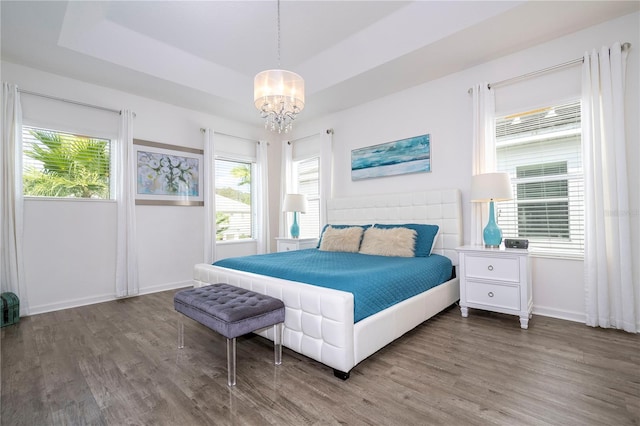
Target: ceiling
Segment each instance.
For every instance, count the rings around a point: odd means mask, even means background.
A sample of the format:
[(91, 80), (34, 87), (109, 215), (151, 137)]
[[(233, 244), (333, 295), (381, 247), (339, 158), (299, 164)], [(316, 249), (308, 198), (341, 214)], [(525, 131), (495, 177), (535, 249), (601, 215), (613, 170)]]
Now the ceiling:
[(1, 59), (88, 82), (248, 123), (261, 123), (253, 104), (253, 76), (264, 69), (283, 68), (302, 74), (306, 85), (306, 106), (299, 121), (351, 107), (626, 14), (640, 10), (639, 1), (282, 1), (280, 5), (281, 27), (280, 67), (278, 63), (277, 1), (15, 1), (1, 0)]

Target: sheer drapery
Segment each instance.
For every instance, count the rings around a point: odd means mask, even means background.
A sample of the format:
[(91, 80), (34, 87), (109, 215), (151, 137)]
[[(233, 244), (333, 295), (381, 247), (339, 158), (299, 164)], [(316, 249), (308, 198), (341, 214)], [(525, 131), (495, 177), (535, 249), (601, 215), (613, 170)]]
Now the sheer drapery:
[(204, 172), (203, 180), (204, 182), (204, 191), (203, 195), (204, 205), (204, 263), (212, 264), (216, 259), (216, 233), (217, 229), (216, 218), (215, 193), (215, 175), (214, 132), (208, 128), (203, 130), (204, 162), (203, 166)]
[(320, 162), (320, 180), (319, 184), (320, 188), (320, 225), (322, 226), (327, 223), (327, 200), (333, 197), (333, 189), (332, 170), (333, 166), (332, 143), (333, 130), (328, 130), (321, 133)]
[(269, 247), (270, 235), (269, 231), (268, 196), (268, 141), (259, 141), (257, 149), (257, 167), (256, 204), (256, 212), (257, 216), (256, 226), (257, 254), (262, 254), (270, 252)]
[(133, 147), (133, 112), (129, 110), (121, 110), (120, 117), (119, 135), (116, 145), (116, 152), (114, 166), (117, 182), (115, 187), (117, 206), (116, 265), (116, 297), (127, 297), (139, 294), (139, 282), (137, 256), (135, 201), (136, 185), (136, 164)]
[[(488, 83), (484, 82), (472, 86), (473, 104), (473, 138), (472, 161), (472, 175), (491, 172), (495, 171), (496, 163), (495, 118), (495, 99), (494, 92), (488, 88)], [(488, 219), (487, 203), (471, 203), (470, 243), (474, 245), (483, 245), (483, 229)]]
[(0, 250), (0, 262), (1, 292), (14, 292), (20, 298), (20, 315), (29, 315), (29, 304), (24, 277), (23, 254), (23, 200), (21, 171), (22, 167), (21, 114), (20, 96), (16, 85), (3, 82), (2, 95), (2, 143), (0, 149), (0, 164), (2, 169), (0, 175), (0, 221), (1, 225)]
[(291, 142), (287, 141), (282, 143), (282, 169), (281, 180), (282, 184), (281, 187), (279, 211), (280, 212), (279, 229), (279, 235), (282, 237), (287, 237), (289, 233), (290, 224), (288, 220), (288, 215), (283, 212), (283, 204), (285, 196), (288, 193), (293, 190), (293, 147)]
[(623, 329), (629, 332), (637, 332), (636, 298), (631, 265), (634, 260), (632, 256), (629, 210), (629, 192), (626, 157), (624, 94), (627, 51), (622, 51), (620, 43), (615, 43), (610, 49), (605, 47), (585, 53), (582, 68), (582, 131), (585, 179), (585, 277), (586, 325)]

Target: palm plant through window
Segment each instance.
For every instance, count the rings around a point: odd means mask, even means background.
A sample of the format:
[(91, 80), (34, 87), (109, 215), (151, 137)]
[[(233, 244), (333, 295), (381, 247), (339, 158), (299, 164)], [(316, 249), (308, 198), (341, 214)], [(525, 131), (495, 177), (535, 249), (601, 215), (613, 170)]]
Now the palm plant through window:
[(23, 192), (25, 196), (59, 197), (105, 199), (110, 199), (110, 140), (89, 137), (24, 126), (23, 131)]

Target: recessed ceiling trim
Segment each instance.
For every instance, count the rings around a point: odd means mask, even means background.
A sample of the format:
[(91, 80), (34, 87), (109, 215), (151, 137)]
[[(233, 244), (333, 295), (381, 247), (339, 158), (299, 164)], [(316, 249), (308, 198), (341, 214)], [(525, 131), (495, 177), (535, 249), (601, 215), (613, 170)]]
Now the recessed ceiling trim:
[[(316, 55), (298, 67), (298, 71), (307, 78), (307, 90), (311, 94), (328, 88), (436, 42), (467, 28), (521, 5), (525, 1), (493, 2), (476, 2), (472, 1), (450, 2), (425, 2), (417, 1), (399, 9), (361, 31), (346, 38), (340, 43)], [(329, 68), (327, 64), (340, 64)]]
[[(69, 2), (58, 41), (58, 45), (80, 53), (156, 77), (177, 83), (236, 102), (238, 98), (238, 88), (243, 87), (247, 89), (239, 95), (251, 100), (251, 79), (227, 68), (207, 61), (201, 58), (112, 22), (105, 17), (101, 2)], [(222, 80), (225, 85), (219, 85)]]

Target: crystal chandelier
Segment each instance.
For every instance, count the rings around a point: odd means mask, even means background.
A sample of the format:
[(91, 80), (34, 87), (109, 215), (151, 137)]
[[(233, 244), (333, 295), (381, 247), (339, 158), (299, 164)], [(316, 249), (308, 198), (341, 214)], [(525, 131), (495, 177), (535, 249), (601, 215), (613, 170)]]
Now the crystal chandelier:
[[(294, 72), (280, 69), (264, 70), (256, 75), (254, 81), (254, 103), (265, 122), (265, 128), (280, 133), (288, 133), (292, 128), (293, 121), (304, 107), (304, 79)], [(280, 0), (277, 4), (277, 36), (278, 66), (280, 66)]]

